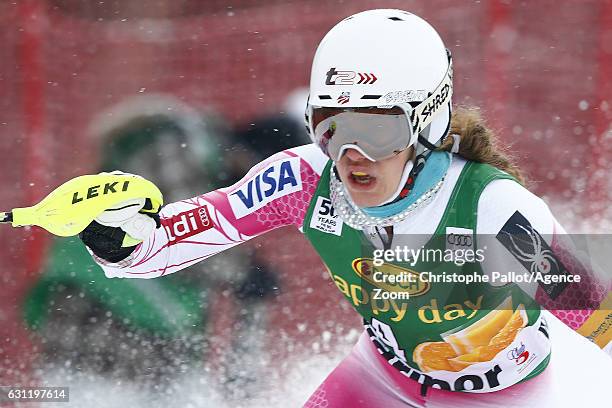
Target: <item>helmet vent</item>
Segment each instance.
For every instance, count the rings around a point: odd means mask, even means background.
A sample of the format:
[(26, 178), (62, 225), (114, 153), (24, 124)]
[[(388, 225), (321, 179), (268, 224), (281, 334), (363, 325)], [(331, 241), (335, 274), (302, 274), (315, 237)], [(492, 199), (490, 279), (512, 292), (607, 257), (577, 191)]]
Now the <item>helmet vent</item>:
[(396, 21), (405, 21), (402, 18), (394, 16), (395, 17), (388, 17), (389, 20)]

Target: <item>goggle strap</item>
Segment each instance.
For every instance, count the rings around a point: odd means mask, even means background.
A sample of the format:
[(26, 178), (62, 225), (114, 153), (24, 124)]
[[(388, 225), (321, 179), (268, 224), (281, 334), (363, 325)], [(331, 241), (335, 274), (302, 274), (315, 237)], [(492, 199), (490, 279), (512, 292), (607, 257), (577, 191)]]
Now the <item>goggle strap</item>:
[(449, 65), (446, 73), (442, 81), (431, 95), (417, 106), (411, 110), (410, 117), (413, 135), (418, 134), (432, 122), (436, 111), (442, 106), (448, 103), (452, 96), (453, 90), (452, 75), (453, 77), (452, 58), (449, 53)]

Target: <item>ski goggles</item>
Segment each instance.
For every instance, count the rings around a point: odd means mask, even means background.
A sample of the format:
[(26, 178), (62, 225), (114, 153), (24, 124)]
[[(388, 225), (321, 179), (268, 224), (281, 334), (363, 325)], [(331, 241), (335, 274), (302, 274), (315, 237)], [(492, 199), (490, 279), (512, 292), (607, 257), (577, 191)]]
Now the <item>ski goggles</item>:
[[(372, 107), (349, 108), (309, 106), (309, 126), (312, 139), (332, 160), (339, 160), (346, 149), (353, 148), (359, 151), (370, 160), (377, 161), (391, 157), (414, 144), (422, 131), (430, 125), (440, 108), (451, 102), (453, 88), (452, 83), (452, 58), (448, 52), (449, 65), (444, 78), (435, 90), (425, 100), (416, 100), (413, 92), (398, 92), (387, 94), (381, 98), (383, 105)], [(432, 144), (426, 141), (428, 148), (433, 148)]]
[(339, 160), (346, 149), (353, 148), (359, 151), (371, 161), (378, 161), (392, 156), (409, 147), (411, 140), (411, 127), (406, 112), (400, 106), (389, 108), (355, 108), (351, 109), (326, 107), (313, 107), (311, 114), (311, 127), (315, 141), (322, 150), (333, 160)]

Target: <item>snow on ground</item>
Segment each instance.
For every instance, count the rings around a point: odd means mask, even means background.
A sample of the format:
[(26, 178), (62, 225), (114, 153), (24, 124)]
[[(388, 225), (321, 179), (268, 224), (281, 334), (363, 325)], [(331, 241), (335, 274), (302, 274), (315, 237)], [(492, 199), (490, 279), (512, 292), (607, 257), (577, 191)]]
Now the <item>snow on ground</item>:
[(209, 371), (203, 368), (190, 371), (174, 379), (164, 386), (148, 387), (137, 378), (133, 381), (113, 380), (106, 377), (77, 371), (72, 367), (42, 367), (38, 372), (41, 386), (70, 386), (70, 403), (45, 403), (46, 407), (66, 408), (70, 407), (105, 408), (125, 407), (136, 408), (178, 407), (185, 408), (256, 408), (297, 407), (301, 406), (325, 378), (349, 351), (358, 338), (359, 331), (351, 330), (342, 338), (335, 340), (323, 335), (321, 340), (335, 345), (333, 351), (324, 354), (308, 353), (293, 360), (288, 371), (280, 373), (273, 367), (269, 367), (269, 375), (261, 379), (259, 388), (248, 397), (228, 399), (226, 394), (218, 385), (218, 379)]

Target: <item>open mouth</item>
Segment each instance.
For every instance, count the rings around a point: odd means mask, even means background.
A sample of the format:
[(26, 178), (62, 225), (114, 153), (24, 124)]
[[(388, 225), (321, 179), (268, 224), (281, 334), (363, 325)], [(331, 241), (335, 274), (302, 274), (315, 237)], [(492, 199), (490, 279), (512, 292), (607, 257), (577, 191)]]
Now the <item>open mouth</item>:
[(368, 185), (372, 184), (375, 180), (375, 177), (368, 174), (369, 173), (358, 171), (354, 171), (350, 173), (350, 177), (353, 182), (360, 185)]

